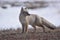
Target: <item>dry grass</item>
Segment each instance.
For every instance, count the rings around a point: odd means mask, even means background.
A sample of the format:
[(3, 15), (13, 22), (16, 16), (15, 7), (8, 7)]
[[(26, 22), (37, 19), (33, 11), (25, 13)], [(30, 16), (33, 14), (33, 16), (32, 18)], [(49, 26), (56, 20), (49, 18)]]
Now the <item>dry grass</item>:
[[(42, 32), (42, 29), (38, 28), (37, 27), (37, 32), (34, 33), (33, 31), (32, 33), (33, 29), (29, 29), (29, 32), (27, 33), (23, 33), (22, 35), (21, 30), (21, 29), (14, 30), (12, 29), (8, 30), (4, 30), (0, 31), (0, 40), (60, 40), (60, 29), (56, 29), (52, 31), (51, 29), (51, 31), (48, 29), (46, 29), (46, 32)], [(48, 30), (50, 31), (47, 31)]]

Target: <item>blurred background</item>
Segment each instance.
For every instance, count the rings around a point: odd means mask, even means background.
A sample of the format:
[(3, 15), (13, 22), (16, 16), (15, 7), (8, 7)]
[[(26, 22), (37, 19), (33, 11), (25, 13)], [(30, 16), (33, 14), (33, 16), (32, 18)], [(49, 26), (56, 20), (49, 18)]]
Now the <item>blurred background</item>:
[[(60, 0), (0, 0), (0, 30), (7, 29), (13, 28), (12, 29), (22, 28), (21, 23), (19, 21), (19, 16), (21, 8), (22, 7), (27, 7), (28, 8), (28, 12), (31, 14), (35, 14), (43, 17), (49, 21), (53, 24), (58, 27), (60, 26)], [(29, 24), (29, 28), (33, 28), (30, 26)]]

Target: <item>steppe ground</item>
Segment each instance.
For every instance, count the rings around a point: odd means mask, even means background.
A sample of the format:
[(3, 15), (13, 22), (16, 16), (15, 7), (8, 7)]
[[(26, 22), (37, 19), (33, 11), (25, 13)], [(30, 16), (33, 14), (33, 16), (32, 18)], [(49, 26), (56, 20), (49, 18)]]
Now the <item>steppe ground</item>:
[(33, 29), (28, 29), (28, 33), (21, 33), (21, 29), (19, 28), (15, 30), (15, 29), (2, 30), (0, 32), (0, 40), (60, 40), (60, 28), (53, 30), (49, 30), (51, 29), (46, 28), (46, 32), (43, 32), (42, 28), (37, 28), (37, 31), (35, 32), (33, 32)]

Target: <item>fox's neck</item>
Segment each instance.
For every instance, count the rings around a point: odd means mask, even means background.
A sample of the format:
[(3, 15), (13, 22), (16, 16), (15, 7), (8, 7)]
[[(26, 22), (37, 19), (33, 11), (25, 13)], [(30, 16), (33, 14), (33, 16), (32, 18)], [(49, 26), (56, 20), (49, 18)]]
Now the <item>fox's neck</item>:
[(21, 12), (20, 16), (25, 17), (27, 17), (22, 13)]

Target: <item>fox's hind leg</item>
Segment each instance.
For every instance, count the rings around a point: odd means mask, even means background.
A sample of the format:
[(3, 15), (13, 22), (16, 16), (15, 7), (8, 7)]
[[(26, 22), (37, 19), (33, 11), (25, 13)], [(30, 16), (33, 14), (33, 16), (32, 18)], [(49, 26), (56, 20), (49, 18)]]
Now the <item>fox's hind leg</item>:
[(43, 30), (43, 32), (45, 32), (45, 28), (43, 24), (42, 26)]
[(43, 32), (45, 32), (45, 25), (41, 24), (38, 26), (43, 28)]

